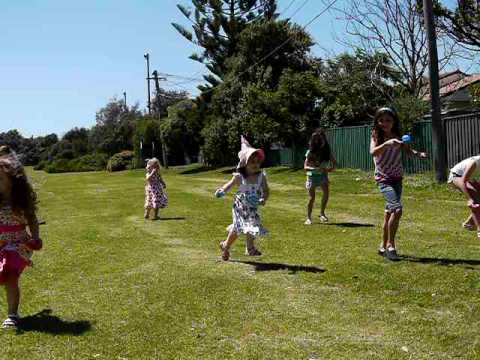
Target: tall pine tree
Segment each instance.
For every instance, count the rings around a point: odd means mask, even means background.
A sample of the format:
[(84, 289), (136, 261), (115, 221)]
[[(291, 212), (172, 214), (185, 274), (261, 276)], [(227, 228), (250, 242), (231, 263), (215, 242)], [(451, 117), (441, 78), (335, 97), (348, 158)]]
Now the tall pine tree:
[(202, 91), (208, 90), (209, 86), (216, 86), (223, 80), (227, 70), (226, 60), (236, 54), (240, 35), (249, 23), (264, 20), (270, 20), (276, 17), (277, 0), (192, 0), (193, 9), (179, 4), (177, 7), (192, 24), (192, 31), (177, 23), (171, 23), (177, 31), (188, 40), (203, 49), (200, 54), (196, 53), (192, 54), (190, 58), (205, 64), (211, 74), (204, 76), (209, 85), (198, 87)]

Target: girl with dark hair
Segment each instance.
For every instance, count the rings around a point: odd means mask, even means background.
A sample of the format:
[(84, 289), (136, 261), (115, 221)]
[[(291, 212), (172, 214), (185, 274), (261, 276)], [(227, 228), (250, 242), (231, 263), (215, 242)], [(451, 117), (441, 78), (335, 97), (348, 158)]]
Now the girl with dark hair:
[(24, 269), (32, 263), (30, 259), (34, 250), (41, 250), (42, 242), (39, 236), (39, 229), (36, 214), (36, 195), (26, 175), (23, 167), (16, 155), (8, 146), (0, 146), (0, 283), (6, 287), (8, 310), (8, 317), (3, 323), (2, 328), (16, 328), (19, 321), (18, 309), (20, 299), (19, 278)]
[(320, 213), (319, 217), (322, 222), (329, 222), (325, 212), (329, 197), (329, 184), (328, 173), (335, 170), (336, 162), (335, 158), (328, 143), (326, 136), (323, 130), (319, 129), (312, 134), (309, 143), (309, 150), (306, 152), (305, 157), (304, 168), (307, 174), (306, 188), (309, 195), (309, 201), (307, 205), (307, 218), (304, 225), (312, 225), (312, 213), (316, 195), (316, 188), (320, 187), (323, 193), (322, 197)]
[(402, 206), (401, 202), (403, 173), (402, 158), (402, 149), (409, 155), (413, 155), (423, 159), (427, 157), (426, 153), (417, 151), (411, 148), (408, 144), (401, 141), (401, 135), (400, 122), (398, 116), (394, 110), (387, 107), (377, 109), (374, 119), (370, 145), (370, 153), (373, 157), (375, 166), (375, 179), (382, 194), (385, 200), (385, 210), (383, 228), (383, 241), (378, 251), (379, 255), (384, 256), (393, 261), (398, 260), (395, 244), (395, 238), (402, 213)]

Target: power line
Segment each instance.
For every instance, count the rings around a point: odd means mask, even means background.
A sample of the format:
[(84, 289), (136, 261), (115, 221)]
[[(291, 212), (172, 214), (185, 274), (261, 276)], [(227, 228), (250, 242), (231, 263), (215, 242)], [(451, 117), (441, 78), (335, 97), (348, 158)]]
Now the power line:
[(198, 82), (204, 81), (204, 79), (196, 78), (192, 77), (188, 77), (180, 75), (171, 74), (165, 73), (159, 73), (159, 75), (166, 77), (171, 77), (185, 80), (193, 82), (197, 81)]
[(298, 10), (295, 10), (293, 14), (289, 16), (289, 18), (293, 18), (295, 15), (299, 13), (299, 11), (303, 9), (310, 0), (306, 0), (296, 9)]
[(296, 0), (292, 0), (289, 4), (280, 14), (281, 15), (285, 14), (290, 8)]
[[(289, 41), (293, 39), (293, 36), (291, 36), (281, 44), (248, 68), (235, 77), (238, 78), (242, 76), (258, 65), (277, 52), (286, 45)], [(305, 24), (302, 28), (304, 30), (309, 26), (332, 7), (338, 0), (333, 0), (330, 4), (315, 16), (311, 20)], [(201, 93), (203, 95), (212, 91), (217, 87), (213, 87)], [(300, 8), (304, 6), (310, 0), (306, 0), (301, 6)], [(298, 8), (297, 11), (298, 13)]]

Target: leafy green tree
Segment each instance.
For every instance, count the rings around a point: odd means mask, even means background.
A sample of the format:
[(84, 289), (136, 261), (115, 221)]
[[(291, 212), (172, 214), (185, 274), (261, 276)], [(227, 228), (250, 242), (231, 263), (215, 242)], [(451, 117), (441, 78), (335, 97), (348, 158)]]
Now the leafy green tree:
[[(225, 76), (227, 72), (226, 60), (236, 54), (241, 32), (251, 23), (256, 21), (275, 18), (276, 0), (192, 0), (193, 9), (179, 4), (177, 7), (192, 24), (192, 31), (177, 23), (172, 24), (177, 31), (189, 41), (202, 48), (202, 54), (192, 54), (190, 58), (206, 65), (211, 74), (204, 77), (211, 86), (216, 86)], [(205, 90), (209, 87), (200, 86), (200, 90)]]
[(188, 99), (188, 92), (184, 91), (166, 90), (160, 87), (159, 92), (155, 96), (152, 101), (152, 110), (154, 114), (158, 117), (162, 118), (168, 116), (168, 108), (173, 105), (184, 100)]
[(391, 65), (389, 58), (380, 52), (370, 55), (357, 51), (354, 55), (348, 54), (342, 54), (332, 59), (325, 61), (322, 68), (321, 78), (324, 95), (319, 106), (321, 107), (321, 124), (326, 127), (358, 125), (369, 122), (377, 108), (392, 103), (394, 96), (394, 89), (392, 85), (396, 83), (399, 75)]
[(161, 120), (160, 130), (168, 150), (170, 164), (186, 164), (190, 163), (196, 159), (198, 154), (201, 140), (200, 133), (203, 126), (203, 122), (199, 112), (194, 101), (186, 99), (173, 105), (168, 108), (168, 117)]
[(202, 132), (204, 137), (203, 154), (210, 164), (232, 163), (238, 150), (240, 134), (247, 135), (253, 143), (266, 149), (273, 143), (278, 142), (288, 144), (303, 142), (307, 132), (314, 126), (318, 99), (321, 95), (321, 89), (318, 77), (319, 71), (318, 63), (312, 58), (309, 52), (313, 42), (311, 38), (302, 28), (284, 21), (275, 21), (252, 22), (240, 35), (237, 54), (226, 61), (227, 73), (222, 84), (215, 89), (208, 111), (207, 125)]
[(122, 100), (114, 98), (96, 113), (96, 125), (90, 131), (90, 149), (93, 151), (103, 152), (112, 155), (123, 150), (133, 150), (133, 145), (132, 141), (135, 129), (135, 124), (142, 115), (137, 105), (130, 107), (126, 107)]
[(436, 0), (434, 2), (434, 10), (437, 16), (437, 24), (442, 31), (446, 31), (454, 40), (464, 45), (472, 50), (480, 52), (480, 1), (476, 0), (459, 0), (455, 9), (451, 10), (445, 6), (444, 7), (440, 1)]

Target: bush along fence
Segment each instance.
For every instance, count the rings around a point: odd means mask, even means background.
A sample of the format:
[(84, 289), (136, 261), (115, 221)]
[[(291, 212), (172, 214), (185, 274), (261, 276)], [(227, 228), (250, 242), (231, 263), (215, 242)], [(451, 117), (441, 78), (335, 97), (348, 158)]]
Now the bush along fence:
[[(369, 148), (371, 132), (371, 125), (360, 126), (329, 129), (326, 131), (329, 142), (335, 154), (339, 168), (352, 168), (366, 170), (374, 170), (373, 160), (369, 152)], [(480, 153), (480, 112), (452, 117), (443, 118), (446, 134), (447, 144), (447, 156), (448, 166), (451, 167), (463, 159)], [(409, 173), (433, 171), (432, 140), (432, 121), (422, 121), (414, 124), (411, 134), (413, 138), (412, 146), (419, 151), (426, 151), (429, 155), (429, 159), (421, 160), (413, 157), (403, 156), (404, 170)], [(302, 167), (306, 149), (301, 147), (296, 149), (285, 149), (268, 151), (269, 165)]]

